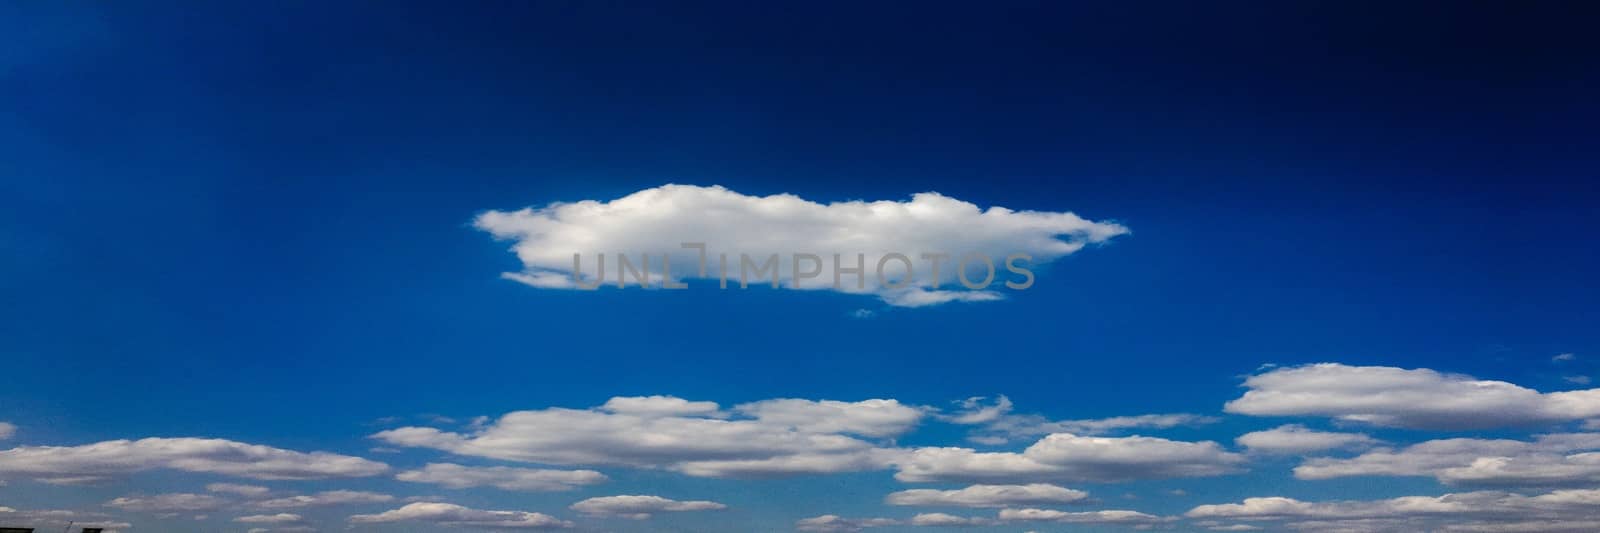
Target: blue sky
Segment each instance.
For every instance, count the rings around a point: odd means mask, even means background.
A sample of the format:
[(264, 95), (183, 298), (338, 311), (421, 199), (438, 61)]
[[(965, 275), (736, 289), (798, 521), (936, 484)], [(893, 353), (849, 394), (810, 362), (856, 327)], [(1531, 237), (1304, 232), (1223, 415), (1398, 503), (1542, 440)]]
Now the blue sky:
[[(1595, 44), (1579, 13), (1541, 6), (1216, 5), (802, 6), (594, 4), (284, 4), (4, 6), (0, 32), (0, 246), (0, 522), (51, 524), (64, 515), (134, 531), (358, 530), (420, 531), (494, 524), (599, 531), (939, 530), (915, 515), (941, 512), (996, 531), (1342, 527), (1374, 531), (1480, 526), (1591, 530), (1592, 508), (1507, 500), (1600, 488), (1584, 454), (1600, 448), (1600, 400), (1540, 394), (1590, 390), (1600, 352), (1597, 312)], [(1084, 247), (1038, 262), (1036, 286), (985, 301), (907, 307), (882, 294), (760, 289), (721, 291), (699, 279), (687, 290), (535, 288), (501, 276), (549, 268), (518, 259), (514, 244), (562, 255), (569, 239), (614, 248), (691, 227), (728, 252), (769, 233), (785, 245), (836, 245), (796, 229), (799, 218), (761, 218), (763, 197), (789, 193), (817, 213), (804, 220), (879, 241), (1037, 251), (1017, 216), (963, 219), (958, 208), (895, 218), (926, 191), (960, 202), (1127, 228), (1102, 240), (1065, 230), (1042, 238)], [(640, 520), (572, 509), (576, 501), (645, 494), (687, 503)], [(890, 492), (1011, 485), (982, 504), (889, 505)], [(622, 214), (563, 219), (552, 202), (611, 202), (645, 191), (681, 193)], [(1382, 499), (1453, 493), (1488, 511), (1474, 515), (1397, 513)], [(524, 240), (483, 227), (480, 216), (523, 209), (566, 225)], [(730, 457), (803, 461), (816, 472), (733, 475), (702, 462)], [(1008, 475), (957, 469), (958, 458), (925, 456), (947, 446), (1029, 464)], [(1455, 437), (1470, 448), (1430, 464), (1406, 447)], [(612, 399), (654, 396), (718, 405), (639, 400), (669, 414), (600, 408)], [(675, 435), (706, 435), (670, 453), (641, 444)], [(1334, 506), (1262, 512), (1268, 496)], [(1054, 499), (1015, 499), (1016, 487), (1051, 483)], [(888, 216), (852, 216), (852, 201), (882, 201)], [(1384, 452), (1422, 470), (1369, 467)], [(427, 472), (427, 464), (516, 469)], [(1124, 523), (1091, 513), (1111, 510), (1142, 512)], [(731, 214), (708, 219), (710, 197)], [(1095, 442), (1133, 457), (1100, 457)]]

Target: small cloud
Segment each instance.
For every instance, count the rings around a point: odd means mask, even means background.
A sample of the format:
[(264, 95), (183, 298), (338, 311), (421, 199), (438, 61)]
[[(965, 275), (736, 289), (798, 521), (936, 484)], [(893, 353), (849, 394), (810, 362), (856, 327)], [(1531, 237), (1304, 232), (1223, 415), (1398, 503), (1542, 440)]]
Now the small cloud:
[(726, 508), (725, 504), (709, 501), (679, 501), (652, 495), (620, 495), (585, 499), (573, 504), (569, 508), (589, 516), (612, 516), (638, 520), (648, 519), (654, 513), (671, 512), (721, 510)]
[(863, 309), (857, 309), (850, 313), (850, 317), (857, 319), (867, 319), (875, 316), (876, 312), (871, 310), (862, 308)]
[(1579, 385), (1588, 385), (1592, 381), (1590, 377), (1581, 375), (1574, 375), (1572, 376), (1566, 376), (1562, 378), (1567, 382)]
[(1557, 354), (1551, 358), (1552, 362), (1561, 362), (1572, 361), (1576, 359), (1575, 354), (1570, 352)]

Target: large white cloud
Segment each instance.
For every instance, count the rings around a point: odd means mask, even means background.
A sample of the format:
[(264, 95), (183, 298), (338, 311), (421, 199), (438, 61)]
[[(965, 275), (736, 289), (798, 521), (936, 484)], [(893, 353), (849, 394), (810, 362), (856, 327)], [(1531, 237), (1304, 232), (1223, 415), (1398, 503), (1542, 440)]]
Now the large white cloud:
[(1239, 503), (1197, 506), (1184, 515), (1190, 518), (1250, 522), (1278, 521), (1293, 529), (1319, 531), (1409, 532), (1414, 531), (1525, 531), (1533, 532), (1592, 531), (1600, 522), (1600, 490), (1562, 490), (1532, 496), (1498, 491), (1484, 491), (1433, 496), (1410, 496), (1379, 500), (1359, 500), (1324, 502), (1308, 502), (1282, 497), (1249, 498)]
[(952, 490), (916, 489), (891, 493), (885, 499), (885, 503), (892, 505), (911, 506), (1005, 507), (1009, 506), (1062, 504), (1082, 501), (1089, 496), (1086, 492), (1043, 483), (1021, 485), (973, 485), (965, 488)]
[(1214, 441), (1188, 442), (1141, 436), (1119, 437), (1091, 437), (1063, 433), (1048, 435), (1019, 453), (1007, 452), (980, 452), (967, 448), (918, 448), (899, 461), (897, 479), (909, 482), (947, 481), (952, 482), (1017, 482), (1072, 481), (1111, 482), (1141, 479), (1213, 476), (1236, 472), (1244, 461), (1243, 456), (1225, 450)]
[(56, 483), (94, 483), (137, 472), (164, 469), (272, 480), (295, 480), (374, 476), (389, 470), (386, 464), (361, 458), (324, 452), (301, 452), (219, 439), (183, 438), (147, 438), (138, 440), (116, 440), (78, 446), (27, 446), (0, 451), (0, 478), (21, 477)]
[(638, 407), (644, 403), (686, 405), (658, 398), (647, 402), (614, 398), (598, 409), (551, 409), (513, 412), (472, 433), (457, 433), (422, 427), (408, 427), (379, 432), (372, 437), (396, 445), (439, 449), (461, 455), (560, 465), (612, 465), (671, 469), (695, 476), (732, 477), (883, 469), (898, 453), (863, 439), (893, 437), (910, 429), (923, 415), (921, 410), (888, 399), (847, 402), (780, 399), (741, 405), (727, 411), (698, 408), (687, 412)]
[(1543, 434), (1532, 440), (1454, 438), (1428, 441), (1401, 448), (1378, 448), (1351, 458), (1311, 458), (1293, 470), (1296, 477), (1302, 479), (1323, 479), (1353, 476), (1431, 476), (1446, 484), (1489, 486), (1556, 486), (1600, 483), (1600, 433)]
[(594, 409), (554, 408), (508, 413), (495, 422), (465, 433), (425, 427), (405, 427), (379, 432), (372, 437), (395, 445), (438, 449), (461, 455), (555, 465), (609, 465), (667, 469), (701, 477), (755, 477), (805, 473), (828, 473), (899, 468), (898, 478), (907, 481), (938, 481), (1016, 483), (1052, 481), (1101, 481), (1218, 475), (1235, 471), (1244, 459), (1212, 442), (1187, 442), (1148, 437), (1094, 437), (1060, 433), (1048, 435), (1020, 453), (981, 453), (965, 448), (898, 448), (891, 441), (915, 427), (931, 409), (906, 405), (892, 399), (852, 402), (781, 399), (752, 402), (724, 410), (709, 402), (694, 402), (668, 397), (615, 398)]
[(435, 502), (410, 503), (400, 508), (376, 514), (354, 515), (348, 521), (355, 524), (373, 524), (403, 522), (422, 522), (436, 524), (441, 526), (495, 529), (560, 529), (573, 527), (574, 523), (537, 512), (487, 510), (474, 509), (454, 504)]
[(1326, 363), (1277, 369), (1246, 378), (1247, 393), (1225, 405), (1226, 412), (1260, 416), (1322, 416), (1383, 426), (1425, 429), (1464, 429), (1524, 425), (1532, 423), (1574, 420), (1600, 416), (1600, 389), (1545, 393), (1500, 381), (1479, 380), (1465, 375), (1439, 373), (1434, 370)]
[(602, 483), (608, 480), (606, 476), (594, 470), (568, 470), (534, 469), (499, 466), (491, 467), (472, 467), (448, 463), (429, 463), (423, 469), (400, 472), (395, 479), (409, 482), (438, 484), (449, 488), (460, 489), (485, 486), (514, 491), (565, 491), (584, 486)]
[(615, 516), (633, 519), (645, 519), (656, 513), (718, 510), (725, 509), (726, 505), (717, 502), (700, 500), (692, 501), (680, 501), (652, 495), (618, 495), (590, 498), (571, 504), (571, 509), (587, 515), (596, 516)]
[[(486, 211), (477, 217), (474, 225), (498, 238), (511, 241), (524, 269), (504, 276), (539, 288), (573, 288), (574, 253), (584, 255), (583, 271), (592, 279), (600, 252), (608, 254), (605, 282), (617, 282), (617, 253), (627, 253), (635, 265), (641, 264), (641, 254), (651, 254), (652, 283), (660, 285), (663, 254), (672, 254), (671, 273), (677, 279), (720, 277), (719, 254), (728, 253), (730, 286), (738, 287), (740, 254), (748, 254), (758, 266), (772, 254), (778, 254), (777, 275), (783, 287), (792, 287), (797, 262), (803, 276), (815, 268), (811, 262), (794, 259), (795, 254), (816, 254), (820, 259), (820, 276), (802, 280), (798, 288), (833, 288), (834, 254), (840, 254), (842, 267), (854, 268), (858, 252), (868, 280), (863, 288), (847, 273), (841, 280), (840, 291), (877, 295), (890, 304), (911, 307), (955, 301), (996, 300), (1005, 280), (1026, 281), (1005, 268), (1005, 257), (1018, 252), (1032, 256), (1031, 265), (1044, 263), (1129, 232), (1117, 223), (1090, 221), (1069, 212), (1016, 211), (1000, 207), (985, 208), (935, 193), (916, 194), (908, 201), (853, 201), (822, 204), (786, 194), (762, 197), (745, 195), (719, 187), (663, 185), (609, 201), (586, 200), (511, 211)], [(996, 281), (986, 290), (972, 291), (957, 284), (955, 262), (971, 251), (989, 256), (996, 267)], [(877, 264), (892, 252), (907, 256), (913, 273), (907, 287), (884, 289), (877, 281)], [(680, 248), (682, 242), (702, 242), (707, 246), (706, 276), (700, 276), (700, 251)], [(885, 261), (886, 276), (893, 284), (907, 267), (896, 258)], [(923, 253), (950, 254), (935, 278), (933, 261), (921, 258)], [(972, 282), (987, 276), (981, 263), (972, 263)]]
[(1318, 431), (1309, 429), (1300, 425), (1284, 425), (1276, 428), (1244, 434), (1236, 439), (1236, 443), (1254, 452), (1281, 454), (1299, 454), (1345, 448), (1355, 448), (1371, 446), (1381, 442), (1365, 434)]

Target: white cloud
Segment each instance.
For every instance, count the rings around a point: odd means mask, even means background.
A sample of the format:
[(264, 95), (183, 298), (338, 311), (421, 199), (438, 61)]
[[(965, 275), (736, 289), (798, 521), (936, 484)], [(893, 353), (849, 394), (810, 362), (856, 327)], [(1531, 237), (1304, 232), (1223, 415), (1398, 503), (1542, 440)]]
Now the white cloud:
[(601, 410), (622, 414), (645, 416), (712, 416), (719, 413), (720, 407), (716, 402), (704, 401), (691, 401), (671, 396), (655, 395), (643, 397), (613, 397), (600, 407)]
[(13, 424), (5, 422), (0, 422), (0, 440), (8, 439), (14, 436), (16, 432), (17, 427)]
[(999, 518), (1004, 521), (1013, 522), (1044, 522), (1082, 524), (1153, 524), (1169, 520), (1159, 516), (1128, 510), (1108, 510), (1077, 512), (1026, 508), (1028, 509), (1004, 509), (999, 512)]
[[(892, 443), (937, 411), (888, 399), (847, 402), (826, 400), (778, 399), (751, 402), (724, 409), (711, 402), (693, 402), (672, 396), (614, 398), (592, 409), (551, 408), (508, 413), (497, 420), (459, 432), (427, 427), (403, 427), (376, 433), (371, 437), (392, 445), (438, 449), (460, 455), (552, 465), (601, 465), (673, 470), (690, 476), (733, 478), (880, 470), (899, 467), (898, 479), (910, 481), (949, 481), (973, 483), (1029, 483), (1051, 481), (1097, 481), (1218, 475), (1235, 471), (1244, 459), (1212, 442), (1186, 442), (1148, 437), (1103, 438), (1061, 433), (1046, 436), (1020, 453), (981, 453), (965, 448), (899, 448)], [(481, 478), (489, 472), (508, 474), (515, 470), (478, 472), (457, 466), (435, 466), (401, 474), (400, 479), (410, 481), (455, 479), (458, 486), (466, 486), (468, 473)], [(1053, 423), (1100, 429), (1181, 423), (1167, 418), (1125, 417), (1116, 419)], [(1005, 409), (990, 410), (990, 414), (940, 414), (942, 420), (962, 422), (1006, 420)]]
[(1462, 429), (1522, 425), (1541, 422), (1565, 421), (1600, 416), (1600, 389), (1564, 392), (1543, 393), (1506, 382), (1479, 380), (1463, 375), (1439, 373), (1433, 370), (1370, 366), (1361, 367), (1330, 363), (1276, 369), (1247, 378), (1244, 385), (1249, 389), (1243, 396), (1225, 404), (1226, 412), (1260, 416), (1322, 416), (1383, 426), (1425, 429)]
[(1248, 433), (1237, 438), (1236, 443), (1254, 452), (1286, 454), (1299, 454), (1336, 449), (1368, 447), (1381, 442), (1365, 434), (1316, 431), (1300, 425), (1284, 425), (1273, 429)]
[(278, 513), (269, 515), (251, 515), (238, 517), (232, 520), (239, 523), (264, 524), (289, 524), (303, 522), (304, 518), (301, 515), (289, 513)]
[[(996, 300), (1003, 281), (1027, 281), (1007, 271), (1004, 258), (1016, 252), (1032, 255), (1028, 268), (1077, 252), (1086, 245), (1105, 242), (1129, 231), (1119, 224), (1087, 220), (1069, 212), (1015, 211), (1000, 207), (986, 209), (935, 193), (915, 194), (910, 201), (854, 201), (823, 204), (784, 194), (762, 197), (744, 195), (721, 187), (665, 185), (606, 202), (590, 200), (511, 211), (487, 211), (477, 217), (474, 225), (500, 239), (514, 241), (513, 249), (524, 269), (503, 276), (538, 288), (572, 288), (573, 254), (584, 254), (583, 272), (593, 279), (599, 252), (609, 255), (604, 280), (614, 284), (618, 277), (616, 253), (627, 253), (635, 265), (641, 264), (640, 254), (650, 254), (654, 284), (661, 283), (662, 254), (670, 253), (674, 279), (700, 277), (700, 251), (680, 248), (680, 242), (698, 242), (707, 244), (706, 279), (716, 278), (721, 270), (718, 254), (729, 254), (730, 286), (738, 287), (739, 254), (748, 254), (758, 265), (775, 253), (781, 286), (791, 287), (798, 260), (794, 254), (813, 253), (820, 257), (820, 276), (802, 280), (800, 288), (833, 289), (834, 253), (846, 269), (855, 267), (854, 254), (863, 254), (865, 288), (858, 287), (852, 275), (844, 275), (840, 282), (842, 292), (874, 294), (893, 306), (917, 307), (955, 301)], [(989, 255), (996, 266), (995, 284), (987, 290), (970, 290), (956, 284), (956, 261), (971, 251)], [(883, 289), (876, 278), (879, 261), (890, 252), (905, 254), (913, 267), (909, 286), (901, 290)], [(891, 281), (907, 267), (891, 258), (883, 270)], [(935, 278), (933, 260), (920, 257), (924, 253), (949, 253)], [(970, 266), (974, 283), (986, 277), (981, 262)], [(811, 261), (798, 265), (803, 274), (813, 269)]]
[(1216, 422), (1213, 417), (1190, 414), (1152, 414), (1091, 419), (1065, 420), (1051, 420), (1042, 416), (1027, 414), (1012, 414), (1013, 404), (1006, 396), (998, 396), (993, 403), (985, 403), (981, 396), (960, 401), (960, 409), (953, 413), (941, 415), (941, 419), (957, 424), (982, 426), (970, 438), (974, 443), (999, 445), (1019, 439), (1030, 438), (1056, 433), (1069, 433), (1081, 435), (1101, 435), (1133, 429), (1163, 429), (1180, 426), (1193, 426)]
[(923, 418), (923, 410), (904, 405), (894, 400), (867, 400), (858, 402), (818, 401), (795, 399), (774, 399), (740, 405), (734, 409), (767, 424), (791, 428), (806, 433), (836, 433), (860, 435), (870, 437), (891, 437), (906, 433)]
[(57, 483), (94, 483), (137, 472), (160, 469), (217, 474), (258, 479), (295, 480), (370, 476), (380, 474), (388, 469), (387, 465), (361, 458), (322, 452), (308, 453), (218, 439), (180, 438), (147, 438), (135, 441), (117, 440), (78, 446), (27, 446), (0, 451), (0, 476), (19, 476)]
[(966, 448), (918, 448), (899, 461), (896, 479), (909, 482), (943, 481), (958, 482), (1002, 482), (1079, 481), (1109, 482), (1142, 479), (1212, 476), (1235, 472), (1244, 460), (1239, 454), (1227, 452), (1214, 442), (1188, 442), (1141, 436), (1119, 437), (1089, 437), (1063, 433), (1046, 436), (1020, 453), (1002, 452), (979, 452)]
[(941, 415), (942, 419), (955, 424), (968, 425), (986, 424), (991, 423), (1010, 413), (1014, 406), (1011, 400), (1004, 395), (996, 396), (994, 403), (985, 404), (986, 397), (971, 397), (958, 402), (960, 409), (953, 414)]
[(144, 512), (204, 511), (218, 509), (227, 505), (228, 501), (210, 495), (182, 493), (174, 493), (149, 496), (137, 496), (119, 497), (105, 503), (106, 506), (113, 507), (127, 511)]
[(1022, 485), (973, 485), (959, 490), (943, 490), (923, 489), (909, 490), (892, 493), (885, 498), (885, 503), (892, 505), (911, 506), (1008, 507), (1006, 506), (1060, 504), (1077, 502), (1088, 498), (1087, 492), (1041, 483)]
[(633, 519), (646, 519), (655, 513), (718, 510), (727, 508), (724, 504), (711, 501), (679, 501), (652, 495), (619, 495), (590, 498), (572, 504), (570, 508), (586, 515), (603, 516), (615, 516)]
[(67, 510), (21, 510), (0, 505), (0, 521), (9, 527), (28, 527), (48, 529), (59, 529), (70, 522), (79, 527), (97, 527), (105, 529), (107, 533), (115, 533), (133, 527), (130, 523), (114, 519), (104, 513)]
[(270, 493), (270, 488), (252, 485), (229, 483), (212, 483), (206, 485), (206, 489), (211, 492), (232, 494), (252, 498), (263, 497)]
[(404, 471), (396, 475), (396, 479), (409, 482), (438, 484), (453, 489), (461, 489), (486, 486), (515, 491), (567, 491), (578, 487), (602, 483), (608, 480), (606, 476), (594, 470), (560, 470), (520, 468), (499, 466), (493, 467), (472, 467), (448, 463), (431, 463), (419, 470)]
[(965, 517), (942, 513), (924, 513), (913, 516), (909, 523), (914, 526), (937, 527), (973, 527), (995, 525), (997, 520), (981, 517)]
[[(667, 468), (695, 476), (734, 477), (883, 469), (899, 452), (882, 448), (860, 437), (887, 438), (909, 430), (922, 416), (922, 410), (887, 400), (844, 402), (780, 399), (741, 405), (727, 411), (695, 410), (696, 416), (665, 414), (651, 408), (646, 415), (617, 406), (641, 403), (612, 399), (609, 408), (581, 410), (559, 408), (513, 412), (474, 432), (459, 433), (421, 427), (409, 427), (379, 432), (372, 437), (394, 445), (439, 449), (460, 455), (559, 465), (616, 465), (649, 468)], [(667, 405), (659, 399), (644, 403)]]
[(853, 519), (829, 514), (803, 519), (796, 522), (796, 528), (801, 531), (830, 533), (839, 532), (851, 532), (860, 531), (867, 528), (894, 526), (902, 523), (898, 520), (883, 518), (863, 518)]
[(418, 502), (377, 514), (355, 515), (349, 518), (350, 523), (363, 524), (404, 522), (423, 522), (446, 526), (500, 529), (560, 529), (573, 527), (574, 523), (536, 512), (483, 510), (473, 509), (454, 504), (431, 502)]
[(1353, 476), (1430, 476), (1445, 484), (1487, 486), (1553, 486), (1600, 483), (1600, 433), (1543, 434), (1531, 441), (1459, 438), (1427, 441), (1399, 449), (1378, 448), (1352, 458), (1318, 458), (1308, 460), (1293, 470), (1299, 479), (1323, 479)]
[(1575, 353), (1561, 353), (1552, 357), (1552, 362), (1562, 362), (1571, 361), (1576, 359)]
[(1563, 490), (1533, 496), (1497, 491), (1485, 491), (1428, 496), (1410, 496), (1379, 500), (1356, 500), (1325, 502), (1308, 502), (1282, 497), (1249, 498), (1239, 503), (1197, 506), (1185, 514), (1188, 518), (1239, 521), (1283, 521), (1288, 528), (1318, 531), (1395, 531), (1593, 531), (1595, 513), (1600, 513), (1600, 490)]
[(321, 492), (311, 495), (299, 495), (260, 501), (253, 503), (254, 506), (265, 509), (298, 508), (303, 507), (351, 504), (380, 503), (392, 501), (394, 497), (390, 495), (370, 492), (345, 490), (334, 490)]

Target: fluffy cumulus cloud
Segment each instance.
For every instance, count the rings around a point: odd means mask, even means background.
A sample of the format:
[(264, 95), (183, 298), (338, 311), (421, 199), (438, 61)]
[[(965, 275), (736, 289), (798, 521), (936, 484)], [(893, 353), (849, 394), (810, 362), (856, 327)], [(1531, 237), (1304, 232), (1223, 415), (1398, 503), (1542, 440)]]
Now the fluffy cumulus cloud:
[(375, 524), (405, 522), (429, 523), (441, 526), (492, 529), (561, 529), (575, 527), (572, 522), (535, 512), (488, 510), (479, 510), (453, 504), (437, 502), (417, 502), (395, 509), (376, 514), (353, 515), (348, 520), (353, 524)]
[(1293, 470), (1299, 479), (1324, 479), (1353, 476), (1429, 476), (1449, 485), (1504, 486), (1564, 486), (1600, 483), (1600, 433), (1567, 433), (1542, 435), (1530, 440), (1455, 438), (1428, 441), (1401, 448), (1378, 448), (1351, 458), (1311, 458)]
[[(700, 477), (758, 477), (808, 473), (829, 473), (897, 468), (902, 481), (942, 481), (984, 483), (1028, 483), (1058, 481), (1101, 481), (1218, 475), (1235, 471), (1244, 458), (1212, 442), (1187, 442), (1148, 437), (1098, 437), (1059, 433), (1045, 436), (1021, 452), (982, 453), (966, 448), (899, 448), (892, 441), (917, 426), (932, 410), (883, 399), (852, 402), (791, 399), (764, 400), (722, 409), (715, 404), (664, 397), (615, 398), (593, 409), (555, 408), (510, 413), (473, 431), (458, 432), (426, 427), (405, 427), (379, 432), (372, 437), (394, 445), (437, 449), (461, 455), (553, 465), (607, 465), (668, 469)], [(403, 478), (426, 478), (427, 469)]]
[(565, 470), (520, 468), (500, 466), (490, 467), (473, 467), (447, 463), (429, 463), (422, 469), (405, 471), (396, 475), (396, 479), (409, 482), (438, 484), (448, 488), (459, 489), (478, 487), (493, 487), (505, 490), (539, 492), (564, 491), (605, 482), (609, 479), (599, 472), (591, 470)]
[[(776, 277), (782, 287), (808, 289), (834, 289), (835, 253), (841, 268), (856, 268), (858, 253), (866, 282), (841, 272), (839, 291), (875, 295), (892, 305), (914, 307), (957, 301), (999, 300), (1004, 281), (1028, 281), (1006, 269), (1006, 257), (1018, 253), (1032, 256), (1022, 267), (1048, 262), (1129, 232), (1117, 223), (1089, 220), (1069, 212), (1017, 211), (1001, 207), (986, 208), (935, 193), (916, 194), (908, 201), (848, 201), (823, 204), (791, 195), (749, 196), (720, 187), (665, 185), (609, 201), (588, 200), (513, 211), (487, 211), (476, 217), (475, 226), (512, 244), (523, 269), (503, 276), (539, 288), (573, 288), (574, 254), (583, 254), (585, 283), (596, 281), (598, 253), (608, 254), (603, 281), (614, 284), (619, 277), (617, 255), (625, 252), (636, 267), (644, 262), (640, 254), (649, 254), (653, 284), (659, 286), (664, 278), (664, 254), (670, 254), (670, 272), (674, 279), (722, 278), (720, 254), (727, 254), (729, 286), (738, 287), (741, 253), (752, 258), (752, 272), (777, 253)], [(986, 289), (972, 290), (958, 284), (956, 264), (969, 252), (991, 257), (996, 281)], [(982, 282), (988, 270), (979, 260), (967, 265), (972, 283)], [(684, 242), (705, 243), (707, 254), (702, 275), (700, 250), (680, 248)], [(951, 255), (940, 264), (922, 257), (923, 253)], [(876, 269), (882, 260), (887, 284), (880, 284)], [(817, 260), (795, 259), (801, 254), (816, 254)], [(773, 275), (765, 273), (760, 280), (770, 285)], [(889, 253), (904, 254), (904, 262)]]
[(1023, 482), (1068, 481), (1111, 482), (1144, 479), (1213, 476), (1237, 472), (1245, 459), (1241, 455), (1227, 451), (1215, 442), (1188, 442), (1141, 436), (1119, 437), (1094, 437), (1060, 433), (1046, 436), (1021, 452), (980, 452), (967, 448), (919, 448), (900, 460), (896, 479), (909, 482)]
[(54, 483), (94, 483), (137, 472), (163, 469), (273, 480), (296, 480), (371, 476), (386, 472), (387, 465), (361, 458), (324, 452), (300, 452), (219, 439), (183, 438), (147, 438), (138, 440), (116, 440), (78, 446), (26, 446), (0, 451), (0, 478), (24, 477)]
[(1188, 518), (1216, 520), (1218, 524), (1232, 522), (1281, 523), (1285, 528), (1298, 530), (1392, 532), (1431, 531), (1535, 532), (1596, 531), (1600, 523), (1600, 490), (1561, 490), (1531, 496), (1499, 491), (1483, 491), (1432, 496), (1411, 496), (1379, 500), (1359, 500), (1324, 502), (1309, 502), (1283, 497), (1248, 498), (1238, 503), (1197, 506), (1185, 514)]
[(1237, 438), (1236, 443), (1254, 452), (1280, 454), (1301, 454), (1338, 449), (1370, 447), (1380, 442), (1366, 434), (1318, 431), (1312, 430), (1300, 425), (1284, 425), (1273, 429), (1248, 433)]
[(739, 477), (884, 469), (897, 453), (872, 441), (896, 436), (912, 428), (923, 416), (923, 410), (888, 399), (850, 402), (779, 399), (740, 405), (728, 410), (708, 408), (699, 402), (681, 402), (666, 397), (645, 398), (615, 398), (596, 409), (551, 409), (513, 412), (473, 432), (459, 433), (424, 427), (406, 427), (376, 433), (373, 437), (393, 445), (433, 448), (461, 455), (558, 465), (615, 465), (648, 468), (664, 468), (703, 477)]
[(571, 509), (587, 515), (596, 516), (614, 516), (640, 520), (649, 518), (652, 514), (666, 512), (704, 511), (726, 509), (725, 505), (717, 502), (709, 501), (680, 501), (652, 495), (619, 495), (585, 499), (571, 505)]
[(1464, 375), (1442, 373), (1432, 370), (1325, 363), (1305, 366), (1275, 369), (1247, 378), (1244, 385), (1250, 390), (1224, 407), (1227, 412), (1259, 416), (1322, 416), (1383, 426), (1422, 429), (1466, 429), (1525, 425), (1533, 423), (1575, 420), (1600, 416), (1600, 389), (1544, 393), (1502, 381), (1480, 380)]
[(1021, 485), (975, 485), (955, 490), (916, 489), (891, 493), (885, 499), (885, 503), (892, 505), (911, 506), (1005, 507), (1012, 506), (1063, 504), (1082, 501), (1089, 496), (1086, 492), (1043, 483)]

